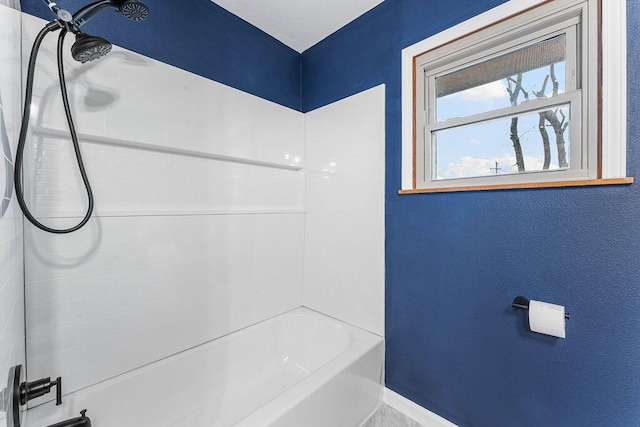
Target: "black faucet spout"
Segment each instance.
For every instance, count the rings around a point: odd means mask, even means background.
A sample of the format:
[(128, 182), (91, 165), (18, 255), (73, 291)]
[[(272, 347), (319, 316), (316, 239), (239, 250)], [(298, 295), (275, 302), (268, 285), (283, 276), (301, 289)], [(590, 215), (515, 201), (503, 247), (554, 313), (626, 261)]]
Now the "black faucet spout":
[(89, 417), (86, 417), (87, 410), (85, 409), (80, 412), (81, 416), (79, 417), (60, 422), (49, 426), (50, 427), (91, 427), (91, 421)]

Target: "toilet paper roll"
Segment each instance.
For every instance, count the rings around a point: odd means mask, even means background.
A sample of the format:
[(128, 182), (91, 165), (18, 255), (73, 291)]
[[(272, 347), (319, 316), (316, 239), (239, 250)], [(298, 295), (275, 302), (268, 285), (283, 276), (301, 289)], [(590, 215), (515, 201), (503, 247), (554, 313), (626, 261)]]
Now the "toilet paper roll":
[(529, 304), (529, 323), (531, 331), (549, 335), (562, 338), (565, 338), (565, 307), (560, 305), (551, 304), (549, 303), (531, 300)]

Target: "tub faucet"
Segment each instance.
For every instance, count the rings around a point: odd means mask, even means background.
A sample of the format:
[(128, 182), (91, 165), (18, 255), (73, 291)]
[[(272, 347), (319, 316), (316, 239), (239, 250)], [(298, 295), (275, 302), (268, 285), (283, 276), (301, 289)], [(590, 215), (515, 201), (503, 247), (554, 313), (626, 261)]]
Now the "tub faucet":
[(60, 422), (47, 427), (90, 427), (92, 426), (90, 418), (86, 417), (87, 410), (85, 409), (80, 412), (81, 416), (79, 417)]

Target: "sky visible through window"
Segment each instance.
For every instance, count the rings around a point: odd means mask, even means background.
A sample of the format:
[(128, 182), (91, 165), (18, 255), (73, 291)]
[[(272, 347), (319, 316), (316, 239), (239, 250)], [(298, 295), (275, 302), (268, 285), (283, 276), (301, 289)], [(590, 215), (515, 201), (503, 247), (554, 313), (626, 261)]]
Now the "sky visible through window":
[[(434, 167), (435, 179), (446, 179), (519, 173), (513, 142), (510, 137), (511, 117), (489, 121), (442, 130), (435, 133), (435, 159), (437, 163)], [(442, 122), (453, 117), (463, 117), (512, 106), (506, 78), (445, 96), (437, 98), (437, 121)], [(543, 140), (539, 130), (539, 112), (532, 112), (518, 116), (518, 132), (526, 172), (544, 170), (545, 157)], [(536, 93), (542, 90), (545, 79), (550, 73), (550, 66), (522, 73), (522, 89), (527, 92), (529, 100), (537, 99)], [(549, 123), (545, 122), (550, 141), (550, 161), (548, 166), (550, 170), (559, 168), (558, 151), (554, 129)], [(558, 94), (565, 93), (565, 63), (553, 64), (558, 84)], [(553, 113), (560, 120), (569, 120), (569, 105), (552, 108)], [(545, 86), (544, 97), (548, 98), (553, 96), (553, 85), (550, 79)], [(567, 162), (569, 157), (568, 127), (563, 133), (566, 144)], [(521, 91), (517, 100), (518, 105), (528, 101)]]

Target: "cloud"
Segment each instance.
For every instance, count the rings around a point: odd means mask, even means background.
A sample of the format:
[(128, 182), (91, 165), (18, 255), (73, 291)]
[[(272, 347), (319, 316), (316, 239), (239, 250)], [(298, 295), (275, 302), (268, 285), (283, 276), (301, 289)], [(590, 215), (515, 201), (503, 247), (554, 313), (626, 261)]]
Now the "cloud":
[(476, 102), (485, 101), (509, 97), (504, 79), (480, 86), (471, 88), (452, 95), (467, 101), (472, 101)]
[[(506, 154), (502, 156), (483, 159), (470, 156), (465, 156), (461, 158), (459, 162), (449, 163), (442, 173), (438, 175), (438, 179), (448, 179), (469, 177), (495, 175), (495, 170), (490, 170), (496, 167), (496, 161), (498, 164), (498, 174), (519, 173), (515, 156)], [(524, 159), (526, 170), (531, 171), (542, 170), (545, 158), (541, 157), (525, 156)], [(549, 169), (557, 169), (559, 165), (551, 164)]]

